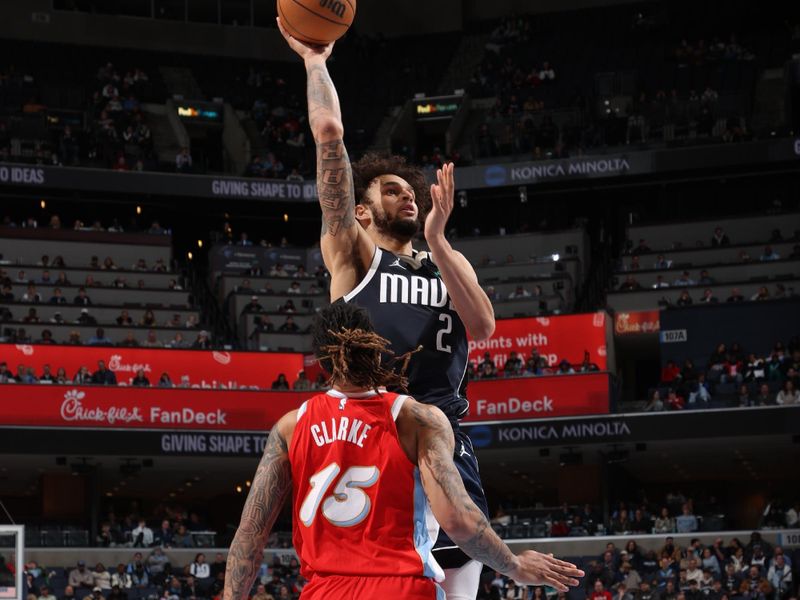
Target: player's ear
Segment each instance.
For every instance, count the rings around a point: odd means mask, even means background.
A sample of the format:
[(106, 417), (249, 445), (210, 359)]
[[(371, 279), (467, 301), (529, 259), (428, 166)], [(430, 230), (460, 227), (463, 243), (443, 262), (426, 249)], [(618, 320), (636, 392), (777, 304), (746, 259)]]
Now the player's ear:
[(365, 228), (369, 225), (372, 220), (372, 215), (368, 203), (362, 202), (355, 205), (355, 217), (358, 222)]

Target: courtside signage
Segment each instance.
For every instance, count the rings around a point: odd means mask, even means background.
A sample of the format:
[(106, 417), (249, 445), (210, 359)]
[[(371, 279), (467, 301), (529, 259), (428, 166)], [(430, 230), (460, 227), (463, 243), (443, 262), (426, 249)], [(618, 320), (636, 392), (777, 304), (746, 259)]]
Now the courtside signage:
[(103, 359), (108, 369), (114, 372), (119, 386), (128, 385), (140, 369), (155, 387), (163, 373), (167, 373), (174, 384), (197, 389), (268, 389), (280, 373), (284, 373), (290, 382), (295, 380), (298, 372), (303, 368), (303, 355), (299, 353), (266, 353), (182, 350), (142, 348), (55, 346), (43, 345), (0, 345), (0, 361), (6, 361), (10, 371), (15, 372), (18, 364), (33, 368), (37, 375), (41, 375), (44, 365), (48, 364), (54, 377), (59, 367), (64, 368), (69, 379), (73, 378), (81, 366), (86, 366), (91, 373), (96, 370), (98, 361)]
[(265, 392), (186, 389), (152, 389), (131, 387), (38, 385), (7, 384), (3, 386), (4, 395), (9, 401), (0, 414), (0, 425), (100, 429), (146, 429), (248, 431), (266, 431), (286, 413), (299, 407), (311, 394), (307, 392)]
[(469, 415), (462, 420), (466, 422), (508, 421), (567, 416), (609, 414), (609, 375), (605, 373), (589, 373), (577, 375), (561, 375), (472, 381), (467, 388), (467, 395), (470, 402)]
[(560, 361), (565, 359), (573, 364), (579, 364), (583, 359), (585, 351), (589, 352), (590, 361), (601, 370), (607, 369), (606, 312), (531, 318), (501, 319), (496, 321), (495, 331), (490, 338), (480, 341), (469, 340), (469, 359), (479, 364), (484, 358), (484, 353), (488, 351), (498, 370), (503, 368), (512, 350), (518, 352), (524, 364), (534, 347), (545, 358), (549, 366), (556, 366)]

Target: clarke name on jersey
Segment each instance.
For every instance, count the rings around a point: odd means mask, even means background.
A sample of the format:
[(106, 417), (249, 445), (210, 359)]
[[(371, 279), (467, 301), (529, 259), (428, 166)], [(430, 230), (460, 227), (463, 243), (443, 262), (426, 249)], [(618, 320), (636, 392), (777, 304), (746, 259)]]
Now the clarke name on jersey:
[(363, 448), (363, 443), (366, 438), (371, 426), (358, 419), (352, 419), (352, 423), (348, 417), (343, 416), (338, 418), (331, 418), (329, 422), (327, 420), (311, 425), (310, 430), (312, 436), (317, 446), (321, 447), (326, 444), (330, 444), (336, 441), (344, 441), (352, 443)]

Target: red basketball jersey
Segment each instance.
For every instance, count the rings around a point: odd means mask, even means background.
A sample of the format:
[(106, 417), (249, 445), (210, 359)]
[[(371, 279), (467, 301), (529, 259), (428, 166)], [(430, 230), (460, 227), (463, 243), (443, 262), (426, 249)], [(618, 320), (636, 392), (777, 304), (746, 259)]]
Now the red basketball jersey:
[(300, 558), (302, 574), (309, 579), (314, 575), (379, 576), (423, 576), (442, 581), (444, 574), (430, 553), (439, 527), (430, 509), (422, 487), (418, 468), (409, 461), (399, 441), (395, 421), (406, 397), (383, 391), (349, 395), (333, 390), (307, 400), (300, 408), (289, 452), (293, 482), (293, 542)]

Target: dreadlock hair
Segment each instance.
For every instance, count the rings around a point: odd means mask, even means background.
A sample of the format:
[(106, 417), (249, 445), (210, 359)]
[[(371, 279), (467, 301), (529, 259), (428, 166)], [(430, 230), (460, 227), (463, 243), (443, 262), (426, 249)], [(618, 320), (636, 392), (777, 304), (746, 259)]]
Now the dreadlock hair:
[(366, 199), (366, 192), (372, 182), (379, 176), (390, 174), (400, 177), (409, 183), (415, 192), (415, 199), (418, 209), (418, 222), (421, 229), (424, 224), (426, 218), (432, 207), (432, 201), (430, 195), (430, 187), (421, 169), (413, 165), (408, 164), (404, 157), (395, 155), (384, 156), (374, 153), (368, 153), (352, 165), (354, 189), (356, 203), (363, 203)]
[(312, 344), (313, 350), (322, 367), (330, 374), (329, 384), (347, 382), (360, 388), (376, 390), (383, 386), (406, 390), (407, 380), (404, 374), (413, 351), (394, 360), (403, 362), (399, 371), (384, 367), (380, 362), (382, 353), (394, 355), (388, 348), (389, 341), (375, 333), (367, 311), (355, 305), (343, 302), (336, 302), (319, 312), (315, 318), (312, 328)]

